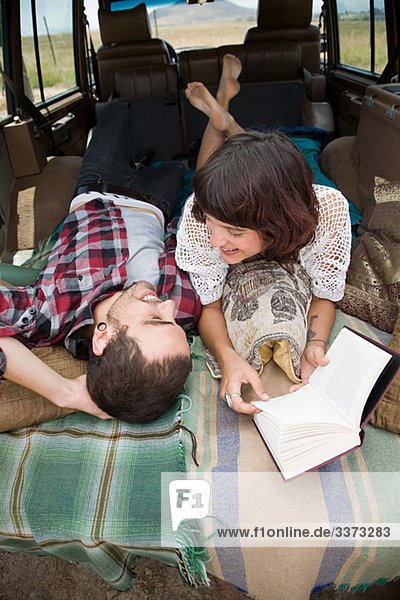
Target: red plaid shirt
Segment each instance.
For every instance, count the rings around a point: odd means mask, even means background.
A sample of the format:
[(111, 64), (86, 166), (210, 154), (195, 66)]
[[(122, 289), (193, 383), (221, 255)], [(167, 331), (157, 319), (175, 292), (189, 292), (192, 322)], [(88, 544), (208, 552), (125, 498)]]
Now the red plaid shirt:
[[(47, 266), (42, 270), (34, 284), (26, 287), (0, 287), (0, 337), (14, 336), (29, 347), (45, 346), (62, 342), (72, 354), (81, 358), (87, 358), (90, 342), (79, 335), (82, 327), (93, 324), (92, 308), (95, 304), (115, 292), (123, 288), (127, 278), (126, 265), (129, 255), (127, 235), (120, 209), (104, 199), (90, 201), (70, 214), (66, 219), (57, 241), (50, 255)], [(201, 312), (200, 302), (190, 283), (189, 277), (176, 266), (174, 253), (175, 247), (175, 236), (171, 235), (167, 242), (166, 248), (160, 258), (160, 279), (157, 289), (158, 295), (164, 299), (169, 298), (175, 300), (177, 311), (176, 320), (186, 331), (195, 326)], [(4, 373), (6, 364), (4, 354), (0, 348), (0, 376)]]

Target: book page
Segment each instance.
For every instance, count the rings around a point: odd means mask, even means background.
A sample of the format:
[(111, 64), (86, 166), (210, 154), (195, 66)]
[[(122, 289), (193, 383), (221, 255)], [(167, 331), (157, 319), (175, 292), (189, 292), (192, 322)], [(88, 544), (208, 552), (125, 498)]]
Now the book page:
[(349, 330), (344, 328), (340, 332), (326, 355), (330, 358), (330, 363), (326, 366), (317, 368), (310, 378), (310, 384), (324, 396), (327, 401), (339, 411), (352, 427), (358, 430), (364, 405), (375, 382), (381, 372), (391, 358), (391, 354), (373, 344)]
[[(259, 432), (284, 478), (288, 479), (336, 457), (360, 444), (359, 432), (349, 429), (338, 411), (325, 402), (323, 398), (309, 386), (305, 386), (297, 392), (272, 399), (267, 402), (257, 402), (264, 405), (262, 412), (255, 414), (253, 418)], [(345, 424), (340, 424), (341, 419)]]
[[(284, 425), (304, 424), (308, 426), (310, 424), (329, 423), (333, 424), (338, 423), (343, 423), (343, 419), (336, 409), (326, 402), (324, 398), (321, 398), (321, 394), (310, 385), (307, 385), (294, 392), (270, 399), (268, 402), (258, 401), (252, 402), (256, 407), (262, 410), (262, 412), (253, 416), (256, 421), (260, 420), (262, 425), (262, 415), (266, 413), (276, 418)], [(346, 420), (343, 424), (347, 425)]]
[(309, 384), (292, 393), (274, 398), (267, 402), (256, 401), (252, 402), (256, 407), (278, 419), (282, 424), (289, 425), (296, 423), (343, 423), (356, 432), (360, 430), (360, 421), (364, 406), (370, 392), (380, 374), (393, 355), (347, 329), (343, 327), (326, 355), (330, 358), (330, 363), (323, 367), (318, 367), (311, 376)]

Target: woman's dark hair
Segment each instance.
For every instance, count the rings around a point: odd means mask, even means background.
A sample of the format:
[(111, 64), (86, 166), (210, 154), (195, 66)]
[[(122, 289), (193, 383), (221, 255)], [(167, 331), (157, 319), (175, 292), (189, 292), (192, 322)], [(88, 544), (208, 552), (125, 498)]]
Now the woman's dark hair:
[(121, 329), (107, 345), (102, 355), (98, 356), (91, 353), (88, 364), (87, 379), (87, 388), (94, 402), (104, 411), (111, 416), (127, 422), (136, 423), (149, 422), (156, 419), (164, 413), (177, 398), (182, 390), (188, 375), (192, 368), (191, 359), (185, 355), (173, 355), (160, 359), (151, 361), (144, 357), (136, 341), (132, 338), (127, 336), (125, 330)]
[(253, 229), (259, 233), (266, 244), (263, 254), (269, 260), (276, 260), (283, 263), (296, 259), (299, 251), (313, 240), (318, 217), (316, 197), (312, 187), (313, 173), (306, 160), (294, 143), (283, 133), (276, 131), (267, 132), (249, 131), (234, 135), (212, 154), (204, 166), (197, 171), (192, 182), (195, 195), (193, 214), (197, 220), (204, 222), (206, 213), (222, 222), (238, 227)]

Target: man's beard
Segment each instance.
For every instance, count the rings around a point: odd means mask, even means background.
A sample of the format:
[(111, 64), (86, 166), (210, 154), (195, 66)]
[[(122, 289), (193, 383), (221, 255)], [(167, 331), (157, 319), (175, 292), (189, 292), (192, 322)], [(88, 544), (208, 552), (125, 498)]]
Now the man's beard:
[(145, 281), (141, 281), (135, 282), (125, 289), (122, 293), (115, 301), (111, 306), (107, 314), (107, 318), (114, 327), (118, 329), (122, 327), (120, 320), (121, 313), (123, 313), (124, 309), (129, 307), (133, 299), (140, 301), (140, 299), (135, 296), (136, 291), (141, 288), (147, 289), (155, 291), (155, 287), (151, 284)]

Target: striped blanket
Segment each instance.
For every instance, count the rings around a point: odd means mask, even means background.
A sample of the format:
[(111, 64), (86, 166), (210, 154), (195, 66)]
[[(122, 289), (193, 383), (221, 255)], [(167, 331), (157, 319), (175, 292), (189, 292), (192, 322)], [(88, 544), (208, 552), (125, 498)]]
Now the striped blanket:
[[(400, 499), (398, 493), (400, 482), (400, 437), (367, 424), (364, 446), (311, 473), (285, 482), (277, 470), (250, 418), (233, 412), (218, 397), (218, 382), (210, 378), (204, 361), (201, 340), (197, 337), (194, 344), (195, 369), (190, 376), (187, 392), (194, 402), (185, 416), (185, 425), (197, 433), (199, 469), (195, 466), (187, 453), (187, 467), (193, 477), (202, 477), (202, 472), (212, 472), (212, 499), (210, 511), (216, 524), (211, 528), (215, 533), (217, 524), (246, 529), (251, 524), (266, 528), (276, 523), (288, 525), (302, 523), (324, 524), (343, 523), (355, 524), (393, 522), (400, 522)], [(270, 540), (259, 547), (245, 539), (240, 542), (235, 538), (229, 547), (224, 547), (214, 536), (208, 550), (211, 559), (207, 566), (208, 571), (261, 600), (284, 598), (308, 600), (310, 593), (331, 584), (343, 589), (360, 590), (376, 582), (382, 583), (400, 576), (400, 541), (395, 548), (378, 541), (374, 544), (354, 543), (341, 547), (333, 540), (301, 547), (274, 546)], [(344, 324), (386, 344), (390, 337), (362, 322), (337, 311), (331, 341)], [(287, 392), (290, 382), (278, 368), (269, 364), (262, 376), (265, 387), (272, 396)]]
[[(215, 523), (245, 527), (254, 522), (261, 528), (276, 523), (295, 524), (304, 521), (315, 524), (399, 521), (398, 468), (400, 461), (400, 437), (368, 425), (363, 447), (331, 463), (313, 474), (306, 474), (292, 481), (284, 482), (260, 439), (250, 418), (233, 412), (218, 397), (218, 382), (212, 379), (206, 366), (204, 350), (200, 338), (194, 337), (192, 347), (194, 369), (188, 380), (186, 393), (192, 400), (188, 407), (187, 398), (150, 426), (130, 425), (114, 420), (104, 421), (79, 413), (34, 427), (22, 428), (0, 435), (0, 547), (5, 550), (49, 554), (85, 565), (117, 590), (126, 591), (133, 585), (135, 556), (147, 556), (177, 567), (187, 581), (197, 584), (207, 581), (205, 569), (259, 599), (279, 599), (308, 600), (311, 591), (332, 584), (355, 590), (400, 576), (400, 548), (382, 544), (338, 546), (331, 540), (307, 547), (255, 546), (248, 545), (246, 541), (218, 545), (214, 535), (207, 550), (193, 548), (197, 542), (187, 527), (184, 535), (169, 536), (166, 544), (160, 526), (162, 472), (185, 473), (188, 478), (201, 478), (206, 471), (212, 477), (210, 519), (203, 519), (206, 526)], [(263, 374), (265, 386), (275, 395), (286, 391), (290, 380), (270, 364)], [(345, 324), (385, 343), (388, 339), (359, 321), (338, 312), (332, 336)], [(197, 468), (192, 457), (192, 442), (188, 432), (181, 428), (182, 423), (197, 437)]]

